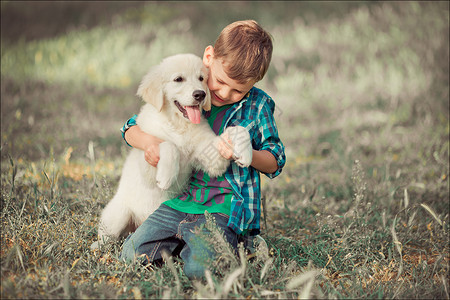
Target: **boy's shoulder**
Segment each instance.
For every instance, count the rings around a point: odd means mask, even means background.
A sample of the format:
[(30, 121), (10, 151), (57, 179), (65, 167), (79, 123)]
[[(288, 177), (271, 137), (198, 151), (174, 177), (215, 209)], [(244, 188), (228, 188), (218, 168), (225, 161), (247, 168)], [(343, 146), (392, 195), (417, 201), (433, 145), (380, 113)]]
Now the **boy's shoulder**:
[(264, 91), (261, 89), (256, 87), (252, 87), (249, 92), (248, 97), (246, 103), (248, 105), (258, 109), (259, 110), (261, 110), (264, 106), (268, 107), (271, 111), (273, 111), (275, 107), (275, 103), (271, 97)]
[(272, 101), (272, 98), (263, 90), (254, 86), (250, 89), (249, 94), (249, 96), (248, 97), (252, 99), (254, 98), (256, 100), (260, 100), (264, 101), (264, 100), (268, 99)]

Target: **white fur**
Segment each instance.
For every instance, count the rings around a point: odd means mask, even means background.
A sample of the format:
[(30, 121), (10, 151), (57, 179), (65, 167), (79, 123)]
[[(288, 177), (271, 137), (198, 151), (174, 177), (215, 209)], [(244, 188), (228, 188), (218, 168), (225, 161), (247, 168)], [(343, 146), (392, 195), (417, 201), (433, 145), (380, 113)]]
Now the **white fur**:
[[(225, 159), (219, 154), (217, 146), (221, 138), (215, 135), (203, 116), (199, 124), (193, 124), (183, 115), (174, 103), (176, 99), (182, 106), (192, 106), (199, 102), (193, 98), (193, 91), (205, 91), (206, 97), (200, 104), (203, 109), (210, 110), (210, 93), (207, 86), (207, 71), (199, 57), (191, 54), (181, 54), (166, 58), (143, 78), (137, 93), (146, 103), (142, 108), (137, 118), (137, 123), (142, 130), (165, 141), (160, 144), (160, 159), (156, 169), (144, 160), (144, 152), (135, 148), (131, 150), (125, 162), (117, 193), (104, 209), (102, 213), (98, 231), (99, 241), (93, 244), (92, 248), (98, 247), (100, 242), (126, 235), (143, 223), (148, 216), (159, 207), (162, 202), (180, 194), (185, 188), (191, 174), (192, 168), (201, 169), (213, 176), (218, 176), (224, 173), (229, 165), (229, 161)], [(246, 167), (250, 165), (252, 159), (250, 137), (247, 131), (242, 127), (231, 127), (226, 130), (231, 139), (239, 142), (237, 164)], [(182, 77), (182, 82), (175, 81), (177, 77)]]

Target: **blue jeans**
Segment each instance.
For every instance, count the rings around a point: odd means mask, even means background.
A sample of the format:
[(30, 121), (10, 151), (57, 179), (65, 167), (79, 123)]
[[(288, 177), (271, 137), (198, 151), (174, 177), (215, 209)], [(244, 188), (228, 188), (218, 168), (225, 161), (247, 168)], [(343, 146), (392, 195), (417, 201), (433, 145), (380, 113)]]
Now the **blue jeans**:
[[(212, 252), (206, 241), (195, 234), (194, 229), (206, 223), (205, 215), (183, 213), (162, 204), (155, 212), (151, 214), (138, 229), (125, 240), (120, 258), (127, 262), (131, 262), (138, 257), (143, 260), (143, 263), (154, 263), (162, 260), (161, 251), (165, 250), (172, 254), (176, 249), (182, 247), (180, 256), (184, 262), (184, 271), (187, 277), (191, 279), (203, 277), (205, 271), (217, 254)], [(230, 228), (227, 225), (229, 216), (219, 213), (213, 213), (217, 226), (223, 231), (226, 239), (231, 245), (233, 249), (237, 249), (238, 235)]]

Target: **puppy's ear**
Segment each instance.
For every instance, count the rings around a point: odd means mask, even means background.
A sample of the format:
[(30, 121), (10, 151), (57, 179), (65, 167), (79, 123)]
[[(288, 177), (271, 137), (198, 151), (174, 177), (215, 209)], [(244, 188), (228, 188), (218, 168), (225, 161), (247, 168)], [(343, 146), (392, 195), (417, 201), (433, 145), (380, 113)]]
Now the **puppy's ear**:
[(208, 75), (208, 70), (203, 64), (202, 66), (202, 71), (204, 79), (204, 85), (206, 93), (206, 96), (204, 100), (204, 105), (203, 103), (202, 109), (206, 111), (210, 111), (211, 109), (211, 96), (210, 91), (207, 84), (209, 73)]
[(209, 89), (207, 89), (206, 92), (206, 96), (204, 100), (204, 105), (203, 103), (202, 109), (206, 111), (210, 111), (211, 109), (211, 98)]
[(162, 79), (157, 76), (158, 73), (155, 67), (146, 74), (141, 82), (137, 91), (137, 95), (141, 97), (144, 101), (152, 105), (159, 111), (161, 111), (164, 103), (164, 97), (162, 83)]

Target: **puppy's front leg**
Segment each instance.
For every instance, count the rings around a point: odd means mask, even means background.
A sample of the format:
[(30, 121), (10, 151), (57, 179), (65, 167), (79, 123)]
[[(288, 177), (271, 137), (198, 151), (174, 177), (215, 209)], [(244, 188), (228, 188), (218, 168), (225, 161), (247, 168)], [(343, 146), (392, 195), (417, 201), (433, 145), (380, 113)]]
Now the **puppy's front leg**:
[(231, 141), (233, 148), (233, 158), (238, 166), (243, 167), (247, 167), (251, 164), (253, 151), (250, 136), (248, 132), (244, 127), (240, 126), (236, 126), (232, 127), (228, 127), (223, 134), (228, 136)]
[(206, 133), (202, 135), (202, 139), (197, 143), (194, 150), (193, 155), (195, 163), (194, 164), (194, 168), (201, 169), (206, 172), (211, 176), (216, 177), (223, 174), (229, 166), (230, 161), (221, 156), (219, 152), (219, 144), (223, 138), (216, 136), (212, 131), (210, 135)]
[(158, 163), (157, 168), (156, 179), (158, 187), (163, 190), (167, 190), (172, 184), (174, 180), (178, 175), (179, 171), (179, 161), (180, 157), (179, 152), (176, 146), (173, 143), (165, 141), (167, 142), (163, 142), (159, 145), (160, 149), (160, 159)]
[(252, 148), (250, 136), (247, 130), (243, 126), (228, 127), (220, 137), (212, 133), (211, 134), (203, 133), (203, 139), (194, 152), (194, 156), (200, 164), (198, 167), (204, 170), (211, 176), (218, 176), (223, 174), (231, 163), (221, 155), (219, 151), (219, 144), (229, 138), (233, 146), (235, 154), (233, 158), (238, 165), (242, 167), (247, 167), (251, 164), (252, 158)]

